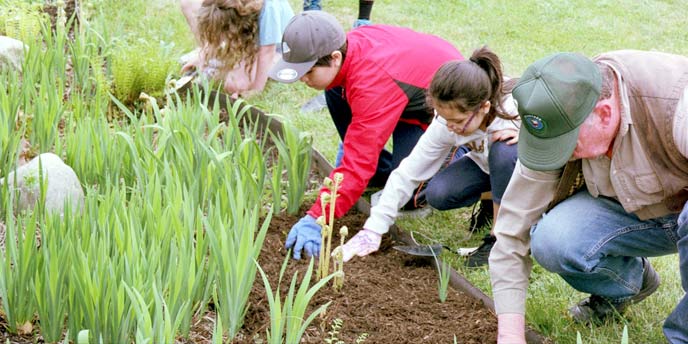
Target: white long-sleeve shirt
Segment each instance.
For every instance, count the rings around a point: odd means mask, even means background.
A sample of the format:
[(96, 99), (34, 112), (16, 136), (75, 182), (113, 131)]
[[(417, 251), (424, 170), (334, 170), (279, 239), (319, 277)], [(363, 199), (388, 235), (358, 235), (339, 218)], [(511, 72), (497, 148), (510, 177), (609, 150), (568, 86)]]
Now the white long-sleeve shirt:
[[(386, 233), (397, 217), (399, 209), (410, 199), (416, 187), (423, 181), (430, 179), (441, 167), (447, 156), (453, 147), (468, 144), (472, 146), (473, 150), (467, 154), (484, 172), (489, 174), (488, 159), (488, 153), (492, 143), (490, 139), (493, 132), (506, 129), (518, 129), (520, 125), (520, 120), (506, 120), (497, 116), (485, 131), (479, 129), (467, 136), (459, 135), (450, 131), (442, 120), (433, 120), (412, 151), (391, 174), (386, 183), (378, 204), (371, 209), (371, 215), (364, 224), (364, 228), (382, 234)], [(511, 95), (507, 95), (503, 100), (504, 112), (511, 116), (516, 116), (518, 113)]]

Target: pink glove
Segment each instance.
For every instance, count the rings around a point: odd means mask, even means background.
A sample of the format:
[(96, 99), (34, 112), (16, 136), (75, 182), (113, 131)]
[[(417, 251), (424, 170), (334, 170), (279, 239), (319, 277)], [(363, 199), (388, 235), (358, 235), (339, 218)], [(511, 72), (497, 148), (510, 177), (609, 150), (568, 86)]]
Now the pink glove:
[(344, 262), (348, 261), (356, 255), (362, 257), (378, 250), (381, 242), (381, 235), (368, 229), (363, 229), (344, 244), (341, 248)]
[(523, 314), (511, 313), (498, 314), (498, 338), (497, 340), (498, 344), (525, 344), (525, 317)]

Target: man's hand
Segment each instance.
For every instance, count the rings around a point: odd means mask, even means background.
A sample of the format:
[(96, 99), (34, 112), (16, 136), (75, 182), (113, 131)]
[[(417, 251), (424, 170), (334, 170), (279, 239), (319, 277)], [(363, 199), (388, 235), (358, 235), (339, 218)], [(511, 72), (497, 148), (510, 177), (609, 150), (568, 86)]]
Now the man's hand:
[(518, 131), (514, 129), (503, 129), (492, 132), (491, 142), (506, 141), (507, 145), (512, 145), (518, 142)]
[(301, 258), (301, 251), (303, 250), (307, 257), (319, 256), (321, 241), (321, 226), (316, 223), (316, 219), (309, 215), (304, 215), (291, 229), (287, 237), (285, 245), (287, 249), (293, 248), (293, 258), (297, 260)]
[(498, 314), (498, 336), (497, 340), (498, 344), (525, 344), (525, 316), (521, 314), (512, 313)]
[(683, 209), (678, 218), (678, 222), (677, 220), (679, 227), (680, 227), (688, 222), (688, 202), (686, 202)]
[[(381, 242), (381, 235), (368, 229), (363, 229), (348, 241), (341, 248), (344, 262), (348, 261), (356, 255), (357, 256), (362, 257), (378, 250)], [(333, 252), (333, 254), (338, 250), (336, 248)]]

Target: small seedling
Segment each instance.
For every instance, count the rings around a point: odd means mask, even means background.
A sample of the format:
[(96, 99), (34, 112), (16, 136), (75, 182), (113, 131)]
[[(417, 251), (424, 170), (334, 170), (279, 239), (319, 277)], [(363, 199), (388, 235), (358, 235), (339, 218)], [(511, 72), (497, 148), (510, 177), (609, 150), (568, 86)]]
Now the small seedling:
[(340, 229), (340, 246), (334, 250), (333, 254), (334, 260), (334, 264), (335, 276), (333, 280), (333, 288), (338, 291), (343, 287), (344, 278), (343, 265), (343, 253), (341, 248), (344, 244), (346, 238), (348, 234), (348, 227), (343, 225)]
[[(324, 184), (330, 191), (330, 193), (324, 192), (321, 195), (321, 205), (323, 216), (319, 217), (316, 222), (322, 226), (321, 239), (322, 247), (320, 251), (318, 271), (318, 275), (321, 280), (329, 274), (329, 261), (331, 254), (331, 244), (332, 230), (334, 226), (336, 201), (338, 197), (338, 193), (337, 192), (344, 178), (342, 173), (334, 173), (334, 181), (328, 177), (325, 177)], [(326, 219), (325, 216), (329, 208)]]
[(448, 286), (450, 277), (451, 266), (447, 262), (441, 261), (438, 258), (439, 252), (436, 253), (432, 247), (433, 246), (429, 246), (433, 254), (434, 259), (438, 270), (438, 288), (439, 298), (442, 303), (444, 303), (446, 299), (448, 290)]

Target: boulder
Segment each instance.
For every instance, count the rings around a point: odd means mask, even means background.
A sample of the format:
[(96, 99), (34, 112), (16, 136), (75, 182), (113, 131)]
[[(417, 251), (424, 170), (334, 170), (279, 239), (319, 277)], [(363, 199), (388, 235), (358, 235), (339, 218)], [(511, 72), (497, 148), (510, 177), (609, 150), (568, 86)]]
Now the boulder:
[(18, 40), (8, 37), (4, 36), (0, 36), (0, 69), (13, 68), (21, 72), (22, 68), (22, 64), (24, 56), (24, 43)]
[(36, 203), (40, 198), (39, 159), (41, 164), (46, 185), (45, 206), (46, 211), (57, 212), (63, 215), (66, 202), (70, 202), (72, 211), (78, 211), (82, 209), (84, 201), (84, 194), (79, 180), (72, 168), (64, 163), (57, 155), (50, 153), (45, 153), (38, 156), (9, 174), (5, 178), (0, 180), (0, 185), (4, 185), (6, 180), (12, 191), (19, 190), (19, 196), (18, 205), (14, 212), (31, 211), (35, 207)]

